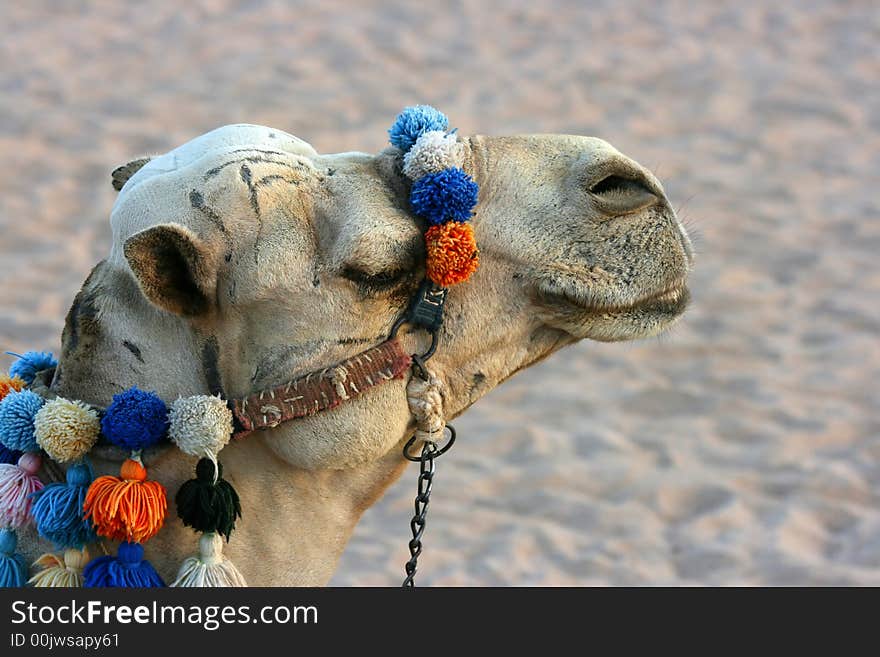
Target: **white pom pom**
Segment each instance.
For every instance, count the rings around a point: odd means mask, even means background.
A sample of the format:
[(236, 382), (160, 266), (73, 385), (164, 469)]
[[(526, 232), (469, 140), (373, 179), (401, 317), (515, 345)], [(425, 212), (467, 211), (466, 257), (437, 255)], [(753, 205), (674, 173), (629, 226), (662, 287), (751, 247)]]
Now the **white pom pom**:
[(417, 140), (413, 146), (404, 156), (403, 172), (409, 178), (414, 181), (427, 174), (434, 173), (453, 167), (461, 167), (464, 155), (462, 144), (458, 142), (456, 135), (452, 134), (447, 135), (444, 131), (429, 131), (422, 134)]
[(232, 563), (222, 553), (222, 539), (217, 533), (206, 533), (201, 536), (199, 543), (200, 553), (198, 557), (190, 557), (185, 560), (180, 569), (172, 587), (246, 587), (247, 583), (241, 574)]
[(34, 418), (34, 431), (36, 442), (54, 460), (61, 463), (76, 461), (85, 455), (97, 441), (100, 430), (100, 421), (97, 413), (82, 402), (69, 400), (59, 397), (45, 403)]
[(207, 457), (215, 460), (218, 453), (229, 442), (233, 429), (232, 413), (223, 400), (206, 394), (178, 399), (172, 404), (168, 415), (169, 421), (169, 438), (184, 452), (195, 457)]

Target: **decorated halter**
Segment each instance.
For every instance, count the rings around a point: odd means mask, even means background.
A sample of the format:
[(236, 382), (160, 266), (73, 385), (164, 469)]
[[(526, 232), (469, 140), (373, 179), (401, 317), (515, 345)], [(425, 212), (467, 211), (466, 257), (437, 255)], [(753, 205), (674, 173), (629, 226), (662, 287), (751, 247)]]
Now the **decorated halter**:
[[(424, 367), (437, 345), (447, 287), (467, 280), (479, 265), (478, 251), (470, 218), (477, 201), (478, 186), (463, 170), (464, 150), (442, 113), (427, 105), (405, 108), (389, 131), (391, 143), (403, 152), (403, 173), (413, 182), (410, 197), (413, 212), (426, 220), (426, 280), (386, 341), (333, 366), (229, 402), (216, 396), (200, 395), (177, 399), (169, 408), (156, 394), (133, 387), (115, 395), (106, 410), (53, 395), (39, 376), (58, 365), (50, 353), (30, 352), (18, 357), (7, 376), (0, 375), (0, 586), (152, 587), (166, 584), (145, 557), (142, 545), (160, 531), (167, 515), (167, 490), (158, 482), (149, 480), (141, 456), (144, 450), (170, 440), (184, 453), (198, 458), (195, 478), (184, 483), (174, 497), (180, 521), (200, 534), (198, 554), (185, 560), (171, 586), (247, 586), (243, 576), (222, 553), (223, 540), (228, 541), (242, 512), (238, 494), (224, 477), (218, 455), (232, 437), (240, 438), (254, 431), (331, 409), (384, 382), (402, 378), (411, 364), (416, 372), (407, 385), (407, 396), (417, 429), (403, 450), (406, 457), (422, 464), (405, 585), (412, 585), (425, 521), (434, 459), (451, 446), (455, 433), (443, 449), (438, 449), (445, 427), (439, 381)], [(28, 579), (28, 563), (17, 551), (16, 530), (30, 523), (63, 553), (43, 555), (33, 564), (41, 570)], [(86, 455), (100, 439), (130, 452), (118, 475), (95, 477)], [(423, 355), (406, 355), (395, 335), (407, 323), (432, 333), (431, 347)], [(65, 481), (45, 484), (38, 478), (44, 455), (67, 466)], [(103, 538), (120, 542), (116, 556), (105, 554), (89, 560), (88, 546)], [(421, 456), (412, 456), (409, 450), (416, 441), (422, 444)]]

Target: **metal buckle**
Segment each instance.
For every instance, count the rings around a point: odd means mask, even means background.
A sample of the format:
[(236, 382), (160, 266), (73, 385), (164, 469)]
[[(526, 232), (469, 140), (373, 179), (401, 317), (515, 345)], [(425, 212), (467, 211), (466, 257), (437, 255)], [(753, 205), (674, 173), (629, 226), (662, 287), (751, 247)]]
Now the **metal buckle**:
[(410, 324), (414, 327), (423, 329), (429, 332), (431, 336), (431, 343), (426, 352), (420, 355), (413, 355), (414, 362), (416, 362), (423, 378), (425, 377), (424, 362), (430, 358), (435, 353), (438, 342), (439, 331), (442, 325), (444, 306), (448, 290), (425, 278), (418, 290), (406, 312), (397, 319), (390, 332), (389, 339), (395, 338), (400, 328), (405, 324)]

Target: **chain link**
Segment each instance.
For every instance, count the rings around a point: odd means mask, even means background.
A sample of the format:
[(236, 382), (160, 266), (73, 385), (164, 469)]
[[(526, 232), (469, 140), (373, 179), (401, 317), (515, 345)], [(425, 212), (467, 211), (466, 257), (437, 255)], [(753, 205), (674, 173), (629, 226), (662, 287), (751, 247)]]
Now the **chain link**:
[(412, 538), (408, 544), (411, 557), (405, 566), (406, 577), (401, 587), (415, 587), (414, 578), (416, 573), (418, 559), (422, 551), (422, 544), (421, 539), (426, 526), (426, 519), (435, 470), (434, 458), (441, 452), (433, 441), (424, 441), (419, 460), (420, 466), (420, 472), (418, 480), (418, 490), (414, 504), (414, 514), (410, 523), (412, 534)]

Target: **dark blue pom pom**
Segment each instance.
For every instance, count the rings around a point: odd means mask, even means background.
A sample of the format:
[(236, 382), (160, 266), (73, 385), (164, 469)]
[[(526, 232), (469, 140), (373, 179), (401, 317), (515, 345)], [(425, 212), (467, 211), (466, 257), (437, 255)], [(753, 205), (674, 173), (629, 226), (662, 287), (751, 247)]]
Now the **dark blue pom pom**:
[(461, 168), (449, 168), (436, 173), (424, 175), (413, 184), (410, 197), (412, 208), (416, 214), (425, 218), (431, 224), (440, 224), (450, 220), (465, 222), (470, 218), (472, 210), (477, 205), (478, 185)]
[(41, 408), (45, 401), (42, 397), (28, 390), (12, 391), (0, 402), (0, 441), (8, 450), (29, 451), (39, 451), (40, 447), (35, 439), (34, 430), (34, 419), (37, 413)]
[(428, 105), (418, 105), (405, 108), (397, 117), (389, 131), (389, 139), (391, 144), (405, 152), (409, 150), (423, 133), (434, 130), (445, 131), (448, 127), (448, 119), (442, 112)]
[(129, 450), (142, 450), (159, 442), (165, 434), (168, 427), (167, 408), (164, 402), (154, 393), (140, 390), (135, 386), (114, 396), (101, 421), (102, 432), (109, 441), (119, 447)]
[(2, 528), (0, 532), (0, 588), (7, 587), (24, 587), (27, 581), (27, 563), (23, 555), (15, 553), (17, 545), (17, 537), (15, 531), (10, 528)]
[(31, 512), (40, 535), (56, 544), (60, 548), (76, 547), (81, 548), (86, 544), (97, 540), (93, 525), (90, 519), (84, 519), (83, 506), (88, 488), (93, 478), (92, 470), (87, 463), (80, 463), (69, 467), (66, 474), (66, 483), (52, 483), (31, 495), (32, 501)]
[(11, 450), (5, 446), (1, 441), (0, 444), (0, 464), (17, 464), (18, 460), (23, 452), (16, 450)]
[(117, 556), (103, 556), (95, 558), (87, 564), (83, 571), (84, 587), (165, 587), (164, 582), (149, 562), (143, 560), (143, 547), (137, 543), (124, 542), (119, 545)]
[(9, 374), (12, 378), (16, 376), (24, 380), (27, 384), (31, 384), (34, 380), (37, 372), (46, 369), (50, 369), (57, 366), (57, 361), (50, 352), (43, 352), (29, 351), (22, 355), (14, 354), (7, 352), (11, 355), (19, 356), (17, 361), (10, 367)]

